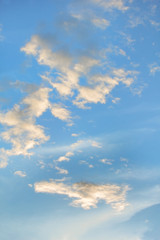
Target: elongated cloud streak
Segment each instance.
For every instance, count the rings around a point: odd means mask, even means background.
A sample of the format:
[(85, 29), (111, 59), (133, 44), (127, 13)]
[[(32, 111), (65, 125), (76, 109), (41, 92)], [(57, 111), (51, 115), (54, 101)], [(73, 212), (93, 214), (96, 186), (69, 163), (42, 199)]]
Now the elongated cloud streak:
[(82, 182), (76, 183), (70, 186), (66, 184), (62, 183), (58, 183), (54, 181), (49, 182), (45, 181), (43, 182), (38, 182), (34, 184), (34, 187), (36, 192), (65, 195), (73, 199), (75, 198), (75, 200), (72, 200), (71, 205), (75, 207), (81, 207), (84, 209), (90, 209), (91, 207), (96, 208), (98, 203), (100, 200), (104, 200), (106, 204), (109, 204), (114, 208), (119, 211), (124, 209), (127, 205), (126, 200), (126, 193), (129, 189), (129, 187), (127, 186), (121, 186), (108, 184), (100, 185), (90, 183)]

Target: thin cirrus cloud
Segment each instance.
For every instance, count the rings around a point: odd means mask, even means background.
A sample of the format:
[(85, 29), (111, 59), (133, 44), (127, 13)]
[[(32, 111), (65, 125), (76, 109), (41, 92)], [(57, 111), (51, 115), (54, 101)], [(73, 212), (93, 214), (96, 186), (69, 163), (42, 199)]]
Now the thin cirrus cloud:
[(65, 195), (72, 199), (76, 199), (71, 201), (71, 205), (75, 207), (80, 207), (87, 210), (91, 208), (96, 208), (98, 203), (100, 200), (104, 200), (106, 204), (110, 204), (113, 208), (119, 211), (123, 210), (128, 204), (126, 201), (126, 194), (129, 189), (130, 188), (126, 185), (127, 186), (121, 186), (108, 184), (100, 185), (89, 183), (84, 182), (74, 183), (73, 185), (69, 185), (62, 183), (58, 183), (54, 181), (46, 182), (48, 181), (41, 181), (43, 182), (38, 182), (34, 184), (34, 186), (35, 192), (40, 193), (47, 193), (54, 194)]

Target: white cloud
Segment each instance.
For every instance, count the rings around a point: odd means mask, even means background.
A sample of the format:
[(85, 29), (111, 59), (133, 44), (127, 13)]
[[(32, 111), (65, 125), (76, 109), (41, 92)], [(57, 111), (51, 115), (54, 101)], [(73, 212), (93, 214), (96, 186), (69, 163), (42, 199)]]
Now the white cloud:
[(160, 72), (160, 66), (156, 63), (154, 63), (149, 66), (150, 68), (150, 73), (154, 75), (156, 72)]
[[(21, 101), (19, 105), (14, 105), (13, 109), (5, 113), (0, 113), (0, 123), (8, 128), (0, 134), (3, 140), (12, 144), (12, 148), (8, 150), (1, 149), (1, 153), (3, 151), (4, 156), (21, 155), (32, 155), (29, 151), (37, 145), (39, 145), (50, 138), (44, 134), (43, 127), (35, 124), (35, 119), (41, 115), (49, 106), (48, 96), (51, 89), (47, 88), (41, 88), (36, 91), (30, 94)], [(7, 160), (2, 162), (6, 164)]]
[(69, 158), (65, 156), (62, 156), (58, 158), (57, 161), (58, 162), (67, 161), (71, 160)]
[(91, 146), (94, 147), (98, 148), (102, 148), (102, 146), (99, 142), (95, 141), (91, 141)]
[(21, 177), (26, 177), (27, 176), (25, 172), (23, 171), (16, 171), (15, 170), (14, 175), (17, 175)]
[(54, 117), (58, 118), (63, 121), (66, 121), (72, 125), (71, 118), (71, 116), (70, 111), (63, 107), (59, 104), (55, 104), (51, 106), (51, 112), (54, 116)]
[(151, 25), (152, 25), (158, 30), (156, 31), (160, 31), (160, 22), (157, 22), (153, 20), (150, 21)]
[(107, 20), (103, 18), (94, 18), (93, 17), (92, 22), (95, 26), (100, 28), (104, 30), (105, 29), (110, 25), (110, 22)]
[(100, 200), (104, 200), (106, 204), (109, 204), (114, 208), (119, 211), (122, 210), (128, 205), (126, 201), (126, 193), (129, 189), (129, 187), (127, 186), (121, 186), (108, 184), (100, 185), (89, 183), (84, 182), (74, 183), (73, 185), (69, 185), (62, 183), (58, 183), (54, 181), (49, 182), (45, 181), (41, 182), (34, 183), (34, 187), (36, 192), (47, 193), (65, 195), (72, 199), (75, 198), (75, 200), (72, 200), (71, 205), (75, 207), (81, 207), (84, 209), (90, 209), (91, 207), (96, 208), (98, 203)]
[(115, 104), (119, 102), (120, 100), (121, 99), (117, 97), (113, 99), (112, 98), (112, 102)]
[(115, 160), (105, 158), (103, 159), (98, 160), (104, 164), (111, 165), (112, 165), (114, 161)]
[(61, 168), (57, 166), (54, 168), (59, 171), (59, 174), (68, 174), (68, 170)]
[(76, 137), (78, 137), (80, 135), (76, 133), (72, 133), (71, 136)]
[[(86, 55), (74, 56), (70, 56), (66, 53), (62, 53), (61, 51), (53, 52), (50, 46), (47, 42), (47, 40), (42, 39), (40, 36), (36, 35), (31, 38), (31, 39), (21, 50), (28, 54), (34, 55), (39, 64), (48, 65), (51, 69), (55, 69), (57, 71), (54, 79), (48, 73), (45, 75), (41, 75), (42, 79), (49, 82), (53, 88), (55, 88), (61, 96), (66, 97), (73, 97), (72, 102), (80, 108), (87, 108), (85, 104), (92, 103), (96, 104), (99, 103), (106, 104), (106, 96), (121, 82), (128, 87), (132, 84), (136, 77), (137, 72), (133, 71), (127, 71), (121, 68), (119, 69), (114, 68), (110, 74), (105, 74), (101, 75), (99, 74), (95, 75), (91, 74), (91, 70), (94, 66), (100, 68), (102, 64), (99, 59), (99, 53), (97, 59)], [(70, 121), (70, 115), (67, 110), (63, 110), (62, 107), (57, 105), (52, 107), (52, 111), (53, 115), (65, 121)], [(108, 24), (107, 20), (91, 16), (94, 23), (102, 27)], [(118, 5), (123, 1), (110, 1), (105, 3), (111, 5), (118, 4)], [(81, 83), (81, 79), (85, 76), (87, 84), (82, 86)], [(125, 55), (127, 54), (123, 50), (118, 48), (118, 54)], [(62, 110), (63, 114), (60, 113)]]
[(121, 0), (90, 0), (90, 1), (98, 6), (103, 8), (104, 10), (117, 9), (122, 11), (126, 11), (128, 8), (129, 7), (125, 6), (125, 1)]

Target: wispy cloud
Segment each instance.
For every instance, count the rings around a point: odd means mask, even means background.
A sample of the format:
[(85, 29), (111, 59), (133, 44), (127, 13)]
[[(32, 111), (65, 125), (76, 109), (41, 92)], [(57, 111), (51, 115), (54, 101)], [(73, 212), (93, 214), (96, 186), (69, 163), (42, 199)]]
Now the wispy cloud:
[(3, 27), (2, 23), (1, 25), (0, 23), (0, 42), (4, 41), (5, 38), (4, 37), (2, 33)]
[(23, 171), (16, 171), (15, 170), (14, 175), (17, 175), (23, 178), (27, 176), (25, 172)]
[(119, 11), (124, 11), (128, 10), (128, 6), (125, 5), (125, 1), (123, 0), (89, 0), (94, 4), (95, 4), (100, 7), (107, 11), (107, 10), (116, 9), (121, 10)]
[(100, 185), (89, 183), (83, 182), (75, 183), (72, 185), (67, 185), (63, 183), (58, 183), (54, 181), (49, 182), (45, 181), (43, 182), (38, 182), (34, 184), (34, 187), (36, 192), (47, 193), (65, 195), (69, 197), (69, 198), (73, 198), (77, 199), (72, 201), (71, 205), (77, 207), (81, 207), (84, 209), (89, 209), (92, 207), (97, 207), (97, 205), (100, 200), (104, 200), (106, 204), (109, 204), (114, 208), (119, 211), (124, 209), (127, 205), (126, 198), (126, 194), (130, 187), (126, 186), (111, 185), (109, 184)]
[(154, 75), (156, 72), (160, 72), (160, 65), (156, 64), (158, 63), (154, 63), (149, 66), (150, 70), (150, 73)]

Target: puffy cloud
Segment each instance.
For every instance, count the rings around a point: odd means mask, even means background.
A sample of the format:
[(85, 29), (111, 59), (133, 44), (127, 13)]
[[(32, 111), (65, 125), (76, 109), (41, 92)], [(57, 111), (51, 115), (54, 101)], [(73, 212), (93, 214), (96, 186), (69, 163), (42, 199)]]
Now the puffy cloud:
[(69, 55), (67, 55), (67, 53), (62, 51), (56, 52), (52, 52), (48, 45), (50, 45), (49, 42), (38, 35), (34, 35), (33, 37), (32, 35), (31, 41), (27, 43), (24, 47), (21, 48), (21, 51), (24, 51), (27, 55), (31, 55), (35, 56), (37, 60), (40, 65), (46, 65), (50, 67), (51, 69), (56, 68), (62, 69), (65, 65), (66, 67), (69, 66), (71, 63), (71, 59)]
[[(98, 53), (96, 58), (81, 54), (74, 56), (74, 53), (71, 57), (68, 53), (63, 53), (59, 50), (53, 51), (50, 45), (47, 40), (35, 34), (31, 39), (21, 50), (28, 54), (34, 55), (39, 64), (48, 65), (51, 69), (55, 69), (56, 71), (54, 78), (49, 74), (41, 75), (42, 79), (49, 82), (52, 87), (57, 90), (60, 96), (66, 97), (70, 96), (74, 105), (76, 105), (80, 108), (87, 108), (85, 104), (92, 103), (100, 103), (104, 104), (106, 101), (106, 97), (120, 82), (124, 84), (128, 87), (132, 84), (136, 77), (136, 71), (125, 70), (121, 68), (119, 69), (114, 68), (110, 73), (100, 74), (93, 74), (91, 71), (93, 67), (101, 68), (102, 64), (98, 58), (100, 57)], [(53, 115), (67, 122), (70, 118), (69, 112), (68, 112), (57, 105), (52, 107), (52, 111)], [(92, 16), (92, 21), (98, 26), (102, 28), (108, 24), (107, 20), (95, 17)], [(125, 55), (125, 52), (121, 49), (118, 48), (118, 54)], [(82, 80), (85, 76), (86, 84), (82, 86)], [(113, 1), (107, 1), (106, 4), (113, 5)], [(120, 6), (121, 1), (114, 1), (114, 4), (118, 4)], [(106, 1), (101, 1), (101, 5), (103, 3)], [(59, 113), (63, 110), (63, 114)]]
[(1, 133), (2, 139), (12, 144), (12, 149), (9, 150), (1, 149), (1, 153), (5, 156), (6, 160), (3, 160), (3, 166), (7, 164), (7, 156), (16, 155), (32, 155), (28, 151), (35, 147), (35, 146), (40, 144), (48, 140), (50, 138), (47, 136), (45, 136), (42, 126), (35, 124), (35, 119), (41, 115), (49, 106), (48, 96), (51, 89), (47, 88), (41, 88), (36, 91), (30, 94), (21, 101), (20, 105), (15, 105), (12, 110), (5, 113), (0, 113), (0, 123), (7, 127), (7, 130)]
[(114, 208), (119, 211), (124, 209), (128, 204), (126, 202), (126, 193), (129, 189), (129, 187), (127, 186), (122, 186), (107, 184), (101, 185), (83, 182), (74, 183), (73, 185), (69, 185), (62, 183), (58, 183), (54, 181), (49, 182), (45, 181), (41, 181), (43, 182), (38, 182), (34, 184), (34, 187), (36, 192), (56, 194), (65, 195), (72, 199), (75, 198), (75, 200), (72, 200), (71, 205), (75, 207), (81, 207), (84, 209), (90, 209), (91, 207), (96, 208), (98, 203), (100, 200), (104, 200), (106, 204), (109, 204)]
[(113, 69), (110, 77), (108, 74), (104, 75), (99, 74), (95, 75), (93, 75), (90, 79), (90, 86), (79, 86), (78, 91), (79, 89), (79, 94), (77, 95), (75, 100), (72, 102), (80, 108), (87, 108), (85, 104), (90, 103), (99, 103), (97, 102), (104, 104), (106, 103), (106, 95), (109, 95), (112, 90), (121, 82), (127, 86), (128, 87), (133, 83), (136, 78), (137, 72), (135, 71), (126, 71), (123, 69)]
[(51, 106), (51, 112), (54, 116), (55, 117), (61, 119), (59, 120), (70, 122), (68, 123), (72, 124), (71, 119), (70, 111), (58, 104), (55, 104)]
[(25, 172), (23, 171), (16, 171), (15, 170), (14, 175), (17, 175), (21, 177), (26, 177), (27, 176)]

